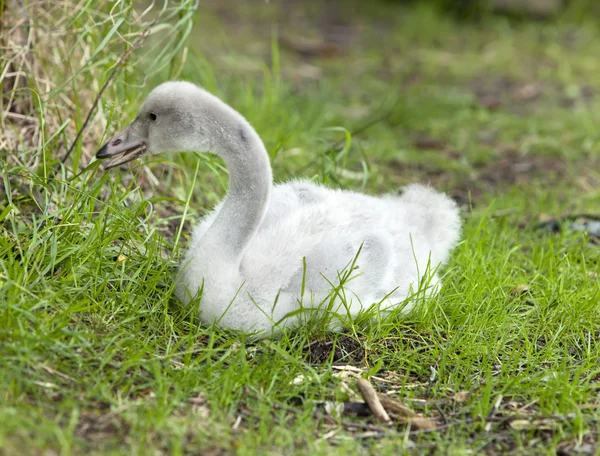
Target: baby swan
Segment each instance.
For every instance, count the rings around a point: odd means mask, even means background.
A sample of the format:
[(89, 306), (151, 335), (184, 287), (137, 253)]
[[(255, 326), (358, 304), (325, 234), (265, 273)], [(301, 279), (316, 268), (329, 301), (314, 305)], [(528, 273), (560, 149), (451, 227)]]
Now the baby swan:
[[(166, 152), (212, 152), (224, 160), (230, 174), (228, 195), (195, 229), (177, 281), (176, 295), (186, 305), (200, 294), (200, 321), (247, 332), (266, 332), (300, 323), (307, 315), (298, 309), (324, 307), (346, 316), (353, 315), (377, 302), (380, 309), (388, 309), (403, 303), (418, 289), (425, 276), (447, 260), (460, 235), (461, 223), (457, 205), (446, 196), (422, 185), (411, 185), (400, 195), (372, 196), (324, 187), (303, 179), (273, 185), (269, 156), (259, 136), (243, 116), (211, 94), (189, 82), (167, 82), (155, 88), (146, 99), (134, 121), (105, 144), (96, 154), (99, 159), (109, 159), (105, 164), (106, 170), (145, 155)], [(430, 277), (428, 295), (436, 293), (440, 279), (435, 275)], [(340, 276), (349, 271), (341, 293), (332, 294), (332, 288), (340, 283)]]

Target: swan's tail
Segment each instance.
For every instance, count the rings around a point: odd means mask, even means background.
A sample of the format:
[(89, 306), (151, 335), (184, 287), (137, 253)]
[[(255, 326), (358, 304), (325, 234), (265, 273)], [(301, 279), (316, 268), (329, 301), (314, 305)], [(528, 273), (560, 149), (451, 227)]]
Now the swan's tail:
[(461, 220), (457, 204), (445, 194), (439, 193), (432, 188), (417, 184), (412, 184), (405, 188), (399, 198), (403, 205), (409, 206), (406, 213), (409, 218), (409, 223), (416, 226), (419, 231), (423, 233), (430, 242), (432, 264), (446, 263), (451, 250), (455, 246), (459, 239), (461, 231)]

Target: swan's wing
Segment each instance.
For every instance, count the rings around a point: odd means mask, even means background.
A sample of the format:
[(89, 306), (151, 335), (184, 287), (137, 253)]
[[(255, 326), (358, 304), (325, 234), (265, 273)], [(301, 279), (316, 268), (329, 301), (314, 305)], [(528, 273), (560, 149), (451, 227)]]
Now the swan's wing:
[[(302, 207), (322, 203), (333, 190), (327, 188), (314, 183), (308, 180), (294, 180), (274, 186), (272, 193), (270, 202), (263, 221), (259, 230), (262, 230), (282, 221)], [(217, 216), (222, 206), (223, 202), (219, 202), (211, 212), (202, 217), (199, 223), (194, 227), (190, 244), (187, 250), (194, 250), (200, 240), (208, 230)]]
[(287, 185), (284, 192), (279, 193), (280, 212), (271, 212), (272, 219), (260, 230), (250, 244), (242, 262), (242, 274), (255, 285), (254, 290), (268, 290), (272, 293), (283, 290), (293, 293), (299, 291), (304, 277), (305, 288), (317, 292), (332, 289), (329, 282), (336, 283), (338, 272), (345, 270), (362, 247), (356, 264), (358, 268), (349, 288), (363, 298), (376, 300), (396, 289), (395, 298), (403, 299), (412, 285), (418, 287), (419, 280), (428, 269), (430, 273), (446, 260), (450, 250), (457, 241), (460, 230), (460, 220), (455, 203), (446, 196), (423, 186), (410, 186), (403, 195), (378, 198), (352, 192), (327, 189), (318, 186), (310, 197), (318, 196), (317, 201), (308, 199), (304, 204), (297, 200), (299, 192), (293, 185)]
[(278, 223), (289, 216), (300, 208), (321, 203), (324, 201), (333, 190), (323, 187), (308, 180), (296, 180), (278, 184), (273, 187), (270, 203), (261, 226), (260, 230), (270, 227), (273, 223)]
[(339, 283), (340, 273), (347, 271), (360, 250), (356, 264), (358, 268), (353, 271), (353, 288), (378, 290), (393, 282), (394, 239), (382, 223), (385, 217), (381, 217), (381, 209), (387, 205), (383, 201), (368, 196), (330, 190), (322, 201), (311, 204), (297, 204), (296, 209), (287, 212), (286, 216), (263, 227), (252, 241), (243, 259), (241, 271), (248, 281), (255, 284), (255, 290), (274, 288), (294, 293), (300, 290), (303, 280), (307, 290), (314, 292), (329, 291), (332, 284)]

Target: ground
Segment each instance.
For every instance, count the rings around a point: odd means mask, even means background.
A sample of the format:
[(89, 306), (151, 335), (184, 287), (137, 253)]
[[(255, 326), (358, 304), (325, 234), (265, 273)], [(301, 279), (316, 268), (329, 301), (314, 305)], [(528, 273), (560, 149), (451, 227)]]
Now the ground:
[[(119, 68), (71, 154), (60, 164), (114, 65), (139, 36), (141, 10), (121, 12), (125, 23), (91, 12), (49, 21), (55, 11), (39, 16), (55, 34), (77, 25), (78, 34), (57, 41), (49, 54), (38, 53), (35, 107), (36, 116), (28, 117), (5, 101), (0, 156), (0, 346), (0, 448), (3, 454), (279, 454), (504, 453), (596, 454), (600, 413), (600, 288), (598, 234), (592, 227), (600, 205), (599, 111), (600, 101), (599, 16), (585, 15), (577, 1), (557, 18), (541, 21), (486, 15), (459, 20), (431, 2), (348, 2), (342, 7), (324, 2), (201, 2), (196, 11), (185, 1), (175, 15), (157, 20), (179, 24), (170, 33), (159, 27)], [(91, 157), (103, 140), (133, 117), (143, 96), (157, 81), (181, 77), (203, 85), (242, 112), (261, 135), (271, 156), (276, 180), (299, 177), (372, 194), (396, 191), (412, 181), (427, 182), (458, 200), (464, 220), (463, 238), (445, 269), (441, 295), (408, 315), (397, 314), (377, 323), (355, 326), (337, 334), (310, 327), (284, 333), (278, 340), (259, 340), (198, 325), (192, 309), (183, 309), (173, 295), (173, 279), (194, 222), (225, 194), (226, 172), (219, 161), (193, 154), (157, 158), (104, 174)], [(391, 412), (392, 423), (377, 423), (355, 386), (357, 378), (367, 378), (383, 400), (410, 410)], [(139, 27), (126, 34), (119, 23)], [(67, 64), (47, 66), (54, 57)], [(92, 17), (101, 28), (86, 27)]]

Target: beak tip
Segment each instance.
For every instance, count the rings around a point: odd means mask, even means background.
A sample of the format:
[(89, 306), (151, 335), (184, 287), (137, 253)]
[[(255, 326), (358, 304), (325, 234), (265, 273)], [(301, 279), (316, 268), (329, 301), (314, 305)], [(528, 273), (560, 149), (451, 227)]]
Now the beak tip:
[(107, 152), (108, 147), (108, 143), (107, 143), (104, 145), (97, 151), (96, 156), (98, 159), (102, 159), (107, 158), (110, 156)]

